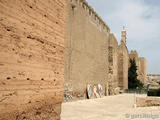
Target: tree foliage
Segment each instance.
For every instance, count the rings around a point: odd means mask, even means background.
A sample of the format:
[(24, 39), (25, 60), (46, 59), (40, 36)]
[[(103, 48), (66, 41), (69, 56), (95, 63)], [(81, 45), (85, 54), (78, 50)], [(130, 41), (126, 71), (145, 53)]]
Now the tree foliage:
[(138, 89), (136, 88), (140, 89), (144, 88), (144, 84), (139, 80), (138, 80), (137, 76), (138, 78), (137, 69), (136, 63), (135, 59), (130, 59), (130, 66), (128, 72), (128, 88), (131, 89)]

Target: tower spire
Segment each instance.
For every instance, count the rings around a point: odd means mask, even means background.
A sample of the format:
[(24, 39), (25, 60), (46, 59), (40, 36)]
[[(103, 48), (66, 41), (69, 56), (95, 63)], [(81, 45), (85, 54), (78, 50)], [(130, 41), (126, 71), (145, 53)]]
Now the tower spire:
[(126, 38), (127, 40), (126, 36), (126, 32), (125, 27), (124, 25), (123, 28), (121, 32), (121, 43), (127, 44), (126, 43)]
[(123, 26), (123, 30), (125, 30), (125, 26)]

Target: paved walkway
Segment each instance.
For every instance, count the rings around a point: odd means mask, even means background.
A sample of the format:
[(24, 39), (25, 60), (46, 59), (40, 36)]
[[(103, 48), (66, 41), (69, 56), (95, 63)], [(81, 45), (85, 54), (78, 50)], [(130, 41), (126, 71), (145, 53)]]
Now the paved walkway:
[[(72, 102), (63, 103), (62, 105), (62, 109), (61, 120), (160, 120), (160, 107), (153, 107), (137, 108), (133, 108), (135, 99), (134, 94), (120, 94), (122, 95), (110, 96), (109, 96), (97, 99), (85, 100), (78, 101)], [(138, 96), (140, 97), (140, 95), (135, 95)], [(141, 97), (145, 97), (146, 96), (141, 96)]]

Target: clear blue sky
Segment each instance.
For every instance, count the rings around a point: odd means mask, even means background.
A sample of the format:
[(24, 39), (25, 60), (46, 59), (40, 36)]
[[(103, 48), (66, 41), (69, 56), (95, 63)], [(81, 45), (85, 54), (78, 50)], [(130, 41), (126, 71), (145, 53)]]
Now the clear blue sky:
[(126, 26), (127, 34), (127, 44), (129, 51), (133, 49), (134, 50), (138, 50), (136, 51), (140, 54), (138, 55), (144, 57), (147, 59), (147, 69), (148, 73), (159, 74), (160, 74), (160, 0), (86, 0), (103, 19), (108, 25), (110, 28), (112, 33), (114, 33), (118, 41), (120, 41), (121, 31), (123, 26)]

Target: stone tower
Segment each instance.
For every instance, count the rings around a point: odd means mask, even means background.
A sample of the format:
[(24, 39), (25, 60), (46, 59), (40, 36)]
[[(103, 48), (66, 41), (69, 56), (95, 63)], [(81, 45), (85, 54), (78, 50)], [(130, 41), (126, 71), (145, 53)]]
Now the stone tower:
[(123, 30), (121, 32), (121, 45), (122, 43), (126, 44), (126, 38), (127, 40), (126, 35), (126, 31), (124, 26), (123, 25)]
[(122, 39), (121, 37), (121, 43), (118, 48), (118, 69), (119, 85), (120, 89), (123, 90), (128, 89), (128, 63), (129, 59), (127, 58), (129, 58), (128, 53), (128, 49), (126, 45), (126, 31), (124, 27), (123, 26), (123, 30), (121, 32), (122, 36), (121, 34)]

